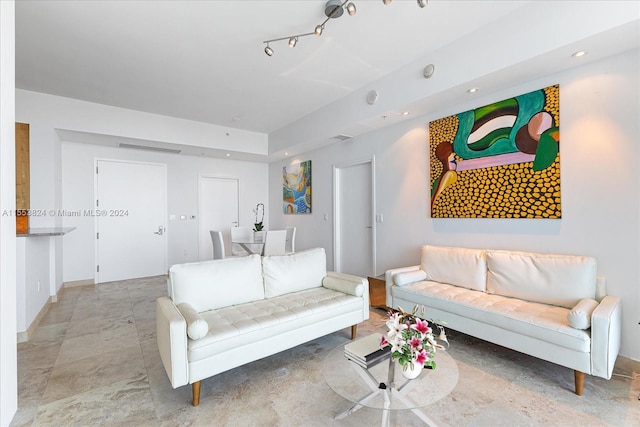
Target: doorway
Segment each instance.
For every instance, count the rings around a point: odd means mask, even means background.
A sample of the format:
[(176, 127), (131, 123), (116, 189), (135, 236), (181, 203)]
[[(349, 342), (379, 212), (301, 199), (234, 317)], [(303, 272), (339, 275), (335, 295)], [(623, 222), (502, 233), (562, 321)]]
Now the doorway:
[(95, 187), (96, 205), (91, 214), (95, 216), (96, 232), (96, 283), (161, 275), (167, 272), (166, 212), (167, 208), (166, 195), (167, 188), (166, 165), (112, 160), (96, 160)]
[(230, 254), (231, 245), (230, 228), (238, 225), (239, 207), (239, 180), (235, 178), (228, 178), (200, 175), (199, 212), (199, 260), (201, 261), (213, 259), (213, 250), (210, 230), (222, 231), (226, 255)]
[(375, 172), (375, 157), (364, 160), (334, 165), (334, 267), (336, 271), (363, 277), (374, 276), (376, 268), (375, 233)]

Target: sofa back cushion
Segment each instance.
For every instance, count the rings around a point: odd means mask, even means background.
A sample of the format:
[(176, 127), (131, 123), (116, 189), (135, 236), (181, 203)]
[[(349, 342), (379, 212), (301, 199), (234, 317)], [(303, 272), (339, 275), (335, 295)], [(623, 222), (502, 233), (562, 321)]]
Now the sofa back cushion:
[(559, 306), (571, 309), (582, 299), (596, 297), (596, 283), (597, 269), (596, 260), (592, 257), (504, 251), (488, 250), (486, 254), (488, 271), (487, 278), (487, 292), (500, 295), (517, 298), (529, 301)]
[(273, 297), (293, 292), (322, 286), (322, 281), (326, 274), (326, 256), (324, 248), (316, 248), (310, 250), (298, 252), (292, 254), (284, 255), (267, 256), (263, 257), (264, 292), (266, 298)]
[(422, 247), (421, 268), (426, 274), (426, 280), (449, 284), (474, 290), (482, 291), (486, 291), (486, 263), (484, 251), (479, 249), (458, 248), (426, 245)]
[(223, 307), (264, 299), (264, 291), (260, 256), (255, 254), (245, 257), (232, 257), (218, 260), (174, 265), (169, 269), (170, 283), (170, 296), (176, 305), (188, 302), (198, 313)]

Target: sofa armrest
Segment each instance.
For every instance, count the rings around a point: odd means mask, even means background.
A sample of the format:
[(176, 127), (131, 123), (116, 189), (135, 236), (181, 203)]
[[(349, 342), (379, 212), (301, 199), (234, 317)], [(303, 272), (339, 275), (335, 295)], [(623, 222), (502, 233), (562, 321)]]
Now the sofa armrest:
[(366, 278), (348, 274), (328, 271), (327, 276), (323, 279), (322, 284), (323, 287), (363, 298), (363, 317), (365, 320), (369, 318), (369, 284)]
[(167, 285), (167, 296), (170, 296), (168, 297), (173, 298), (173, 288), (172, 283), (170, 277), (167, 277), (166, 281)]
[(416, 271), (420, 269), (420, 265), (413, 266), (405, 267), (387, 270), (385, 273), (385, 278), (386, 306), (390, 308), (394, 308), (392, 305), (391, 287), (395, 285), (393, 281), (393, 278), (396, 274), (405, 272)]
[(621, 303), (619, 297), (609, 296), (605, 296), (593, 312), (591, 319), (591, 375), (599, 376), (603, 378), (610, 379), (619, 350), (621, 341)]
[(156, 302), (156, 337), (160, 355), (164, 366), (173, 388), (188, 384), (187, 333), (187, 324), (183, 316), (173, 302), (169, 297), (159, 297)]

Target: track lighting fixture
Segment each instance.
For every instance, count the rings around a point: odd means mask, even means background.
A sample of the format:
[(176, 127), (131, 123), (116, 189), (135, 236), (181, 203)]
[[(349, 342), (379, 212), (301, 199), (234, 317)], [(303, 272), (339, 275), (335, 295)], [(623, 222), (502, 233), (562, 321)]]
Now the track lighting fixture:
[[(331, 19), (339, 18), (339, 17), (343, 16), (345, 9), (350, 16), (356, 15), (357, 9), (354, 3), (348, 0), (328, 0), (325, 5), (325, 11), (324, 11), (326, 18), (321, 24), (316, 25), (313, 32), (297, 34), (289, 36), (262, 41), (267, 45), (264, 50), (268, 56), (272, 56), (274, 51), (269, 45), (269, 43), (278, 41), (287, 40), (289, 45), (291, 48), (295, 47), (300, 37), (313, 35), (320, 37), (323, 33), (327, 22)], [(419, 6), (422, 8), (426, 6), (429, 0), (417, 0)], [(383, 4), (387, 5), (391, 3), (391, 0), (383, 0)]]
[(385, 5), (389, 5), (392, 1), (393, 0), (382, 0)]

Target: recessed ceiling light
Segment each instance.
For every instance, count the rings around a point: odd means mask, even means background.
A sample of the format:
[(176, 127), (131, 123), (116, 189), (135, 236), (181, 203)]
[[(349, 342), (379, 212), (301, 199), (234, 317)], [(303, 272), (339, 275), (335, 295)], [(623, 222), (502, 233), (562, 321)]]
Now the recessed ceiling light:
[(583, 50), (579, 51), (578, 51), (572, 54), (572, 57), (578, 58), (579, 57), (585, 56), (588, 52), (589, 51)]
[(423, 77), (427, 79), (433, 76), (435, 70), (435, 66), (432, 64), (428, 64), (423, 70)]
[(230, 157), (230, 153), (228, 153), (227, 152), (226, 157)]
[(480, 89), (476, 88), (472, 88), (467, 91), (469, 93), (474, 93), (478, 91)]
[(378, 94), (375, 90), (371, 90), (373, 91), (368, 92), (366, 99), (368, 104), (371, 105), (375, 104), (378, 98)]
[(286, 152), (284, 154), (285, 156), (289, 156), (287, 155), (290, 153)]
[(401, 113), (403, 116), (406, 116), (410, 114), (408, 111), (405, 111)]

